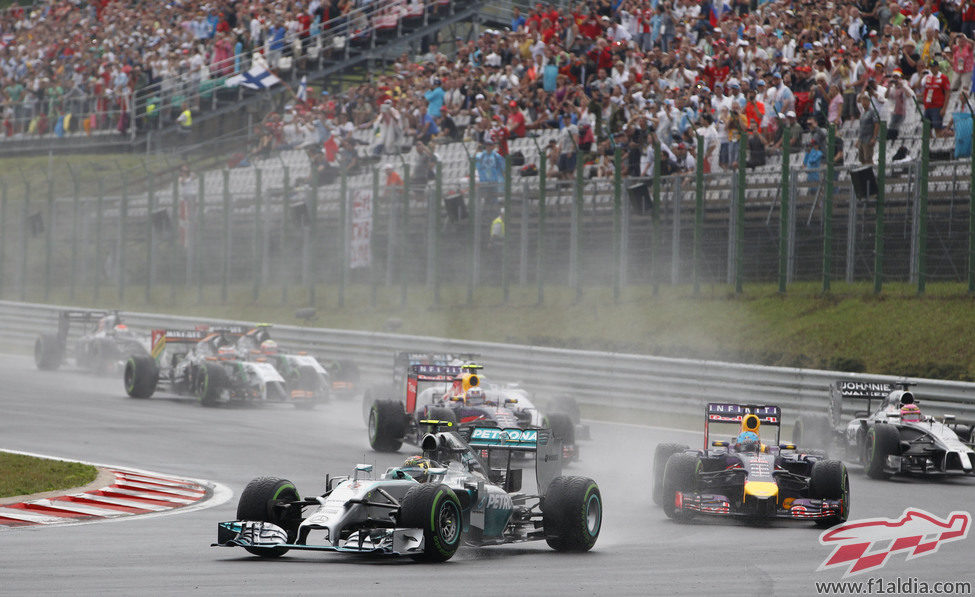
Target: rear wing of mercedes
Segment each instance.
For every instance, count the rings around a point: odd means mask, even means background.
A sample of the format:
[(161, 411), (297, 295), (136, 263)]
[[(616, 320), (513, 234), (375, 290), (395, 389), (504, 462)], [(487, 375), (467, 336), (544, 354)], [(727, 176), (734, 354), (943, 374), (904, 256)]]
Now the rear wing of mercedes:
[[(520, 487), (520, 469), (512, 469), (512, 460), (515, 453), (534, 452), (536, 481), (539, 493), (543, 495), (551, 482), (562, 473), (563, 449), (561, 441), (554, 437), (549, 429), (539, 428), (507, 428), (470, 426), (460, 428), (459, 432), (470, 447), (479, 452), (490, 470), (498, 470), (503, 465), (506, 472), (505, 483), (506, 490), (515, 491)], [(510, 482), (516, 478), (518, 483)]]
[(735, 403), (708, 403), (706, 409), (704, 446), (706, 450), (710, 445), (710, 425), (715, 424), (729, 424), (740, 425), (745, 416), (751, 414), (756, 416), (761, 424), (775, 427), (775, 445), (779, 443), (781, 427), (781, 408), (773, 405), (739, 404)]

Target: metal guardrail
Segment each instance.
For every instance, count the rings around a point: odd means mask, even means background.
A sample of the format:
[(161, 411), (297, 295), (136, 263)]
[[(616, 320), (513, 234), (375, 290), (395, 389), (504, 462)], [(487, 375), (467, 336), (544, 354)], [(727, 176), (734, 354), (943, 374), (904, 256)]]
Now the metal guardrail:
[[(860, 380), (866, 377), (881, 382), (912, 382), (927, 414), (955, 413), (959, 423), (975, 424), (975, 383), (856, 374), (820, 370), (736, 364), (732, 363), (444, 339), (396, 334), (276, 325), (272, 333), (282, 347), (307, 350), (325, 359), (354, 359), (366, 379), (390, 380), (394, 351), (469, 352), (482, 354), (488, 379), (503, 375), (506, 381), (520, 381), (537, 394), (571, 393), (580, 404), (611, 409), (649, 410), (672, 415), (698, 416), (708, 401), (719, 401), (780, 404), (787, 424), (793, 423), (799, 413), (825, 413), (830, 385), (839, 380)], [(9, 348), (32, 346), (38, 333), (55, 330), (58, 306), (0, 301), (0, 318)], [(188, 327), (198, 324), (240, 324), (236, 321), (139, 313), (123, 313), (124, 321), (135, 330), (168, 327)], [(850, 412), (861, 405), (847, 404), (844, 409)]]

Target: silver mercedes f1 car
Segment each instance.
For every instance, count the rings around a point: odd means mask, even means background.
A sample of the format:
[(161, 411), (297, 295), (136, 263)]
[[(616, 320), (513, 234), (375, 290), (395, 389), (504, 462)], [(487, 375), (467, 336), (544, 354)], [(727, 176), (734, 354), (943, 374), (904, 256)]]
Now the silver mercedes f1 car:
[[(602, 503), (599, 488), (591, 478), (561, 476), (562, 446), (547, 430), (467, 426), (458, 429), (448, 421), (423, 421), (432, 430), (421, 440), (423, 455), (410, 458), (400, 467), (392, 467), (377, 478), (372, 475), (372, 465), (357, 464), (351, 476), (327, 477), (323, 494), (301, 497), (292, 482), (271, 476), (251, 480), (240, 497), (236, 520), (219, 523), (216, 546), (241, 547), (260, 557), (278, 557), (293, 549), (406, 556), (419, 560), (441, 562), (450, 559), (461, 545), (484, 546), (544, 539), (556, 551), (589, 551), (595, 543), (602, 523)], [(512, 467), (511, 456), (515, 452), (534, 452), (537, 492), (522, 492), (522, 469)]]

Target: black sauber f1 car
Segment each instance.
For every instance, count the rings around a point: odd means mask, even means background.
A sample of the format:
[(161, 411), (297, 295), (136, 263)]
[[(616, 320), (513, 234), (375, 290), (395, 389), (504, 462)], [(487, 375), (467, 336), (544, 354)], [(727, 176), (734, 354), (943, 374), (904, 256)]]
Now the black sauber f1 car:
[[(66, 360), (70, 353), (78, 367), (101, 373), (106, 373), (118, 370), (130, 356), (148, 355), (148, 339), (135, 333), (124, 324), (118, 312), (75, 310), (61, 310), (58, 315), (58, 329), (56, 333), (43, 333), (36, 339), (34, 352), (35, 364), (39, 370), (57, 370)], [(69, 348), (69, 335), (72, 325), (84, 326), (85, 333)]]
[[(824, 452), (802, 452), (792, 443), (779, 443), (781, 414), (778, 406), (708, 403), (706, 410), (704, 450), (694, 450), (679, 444), (659, 444), (655, 451), (653, 465), (653, 498), (663, 509), (667, 516), (677, 521), (685, 521), (695, 516), (730, 516), (757, 523), (779, 519), (813, 521), (822, 526), (832, 526), (848, 519), (850, 498), (848, 475), (843, 462), (826, 459)], [(710, 426), (715, 424), (733, 424), (740, 427), (738, 435), (730, 441), (716, 440), (710, 442)], [(759, 434), (762, 425), (775, 428), (775, 443), (767, 445), (761, 442)]]
[[(600, 532), (602, 516), (601, 496), (596, 482), (589, 478), (561, 476), (560, 443), (545, 431), (473, 426), (457, 429), (450, 422), (423, 421), (430, 430), (421, 440), (423, 456), (412, 457), (400, 467), (392, 467), (377, 478), (372, 476), (372, 464), (358, 464), (351, 476), (327, 477), (323, 494), (301, 497), (293, 483), (276, 477), (260, 477), (250, 482), (239, 497), (237, 520), (219, 523), (216, 546), (241, 547), (260, 557), (280, 557), (290, 550), (333, 551), (343, 553), (409, 556), (417, 560), (439, 562), (449, 560), (461, 545), (482, 546), (544, 540), (556, 551), (590, 551)], [(522, 492), (522, 471), (511, 466), (513, 451), (534, 454), (537, 491)]]
[(397, 451), (404, 442), (418, 445), (424, 434), (420, 421), (427, 419), (445, 420), (460, 424), (524, 428), (551, 428), (554, 435), (563, 443), (564, 457), (567, 461), (578, 460), (578, 448), (575, 441), (576, 427), (570, 416), (562, 412), (542, 413), (531, 401), (527, 391), (518, 386), (487, 383), (481, 372), (482, 367), (469, 362), (462, 363), (449, 355), (415, 354), (406, 366), (404, 385), (400, 390), (405, 393), (405, 400), (374, 400), (368, 405), (367, 418), (370, 445), (377, 451)]
[[(838, 447), (846, 459), (863, 465), (864, 472), (871, 478), (883, 479), (899, 473), (922, 475), (975, 475), (975, 427), (956, 424), (954, 415), (944, 415), (941, 420), (922, 414), (919, 402), (907, 383), (893, 384), (883, 382), (843, 380), (831, 387), (828, 414), (824, 416), (805, 416), (800, 418), (793, 434), (798, 440), (826, 449)], [(857, 411), (848, 423), (843, 424), (842, 406), (847, 402), (861, 402), (866, 409)], [(968, 439), (967, 444), (959, 435)]]

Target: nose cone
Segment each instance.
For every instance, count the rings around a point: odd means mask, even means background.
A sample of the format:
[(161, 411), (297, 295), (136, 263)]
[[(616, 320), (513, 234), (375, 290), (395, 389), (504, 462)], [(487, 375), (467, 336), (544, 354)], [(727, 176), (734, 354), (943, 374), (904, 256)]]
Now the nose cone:
[(744, 488), (744, 493), (746, 497), (751, 496), (760, 499), (764, 499), (775, 498), (778, 494), (778, 488), (776, 483), (770, 482), (746, 482)]

